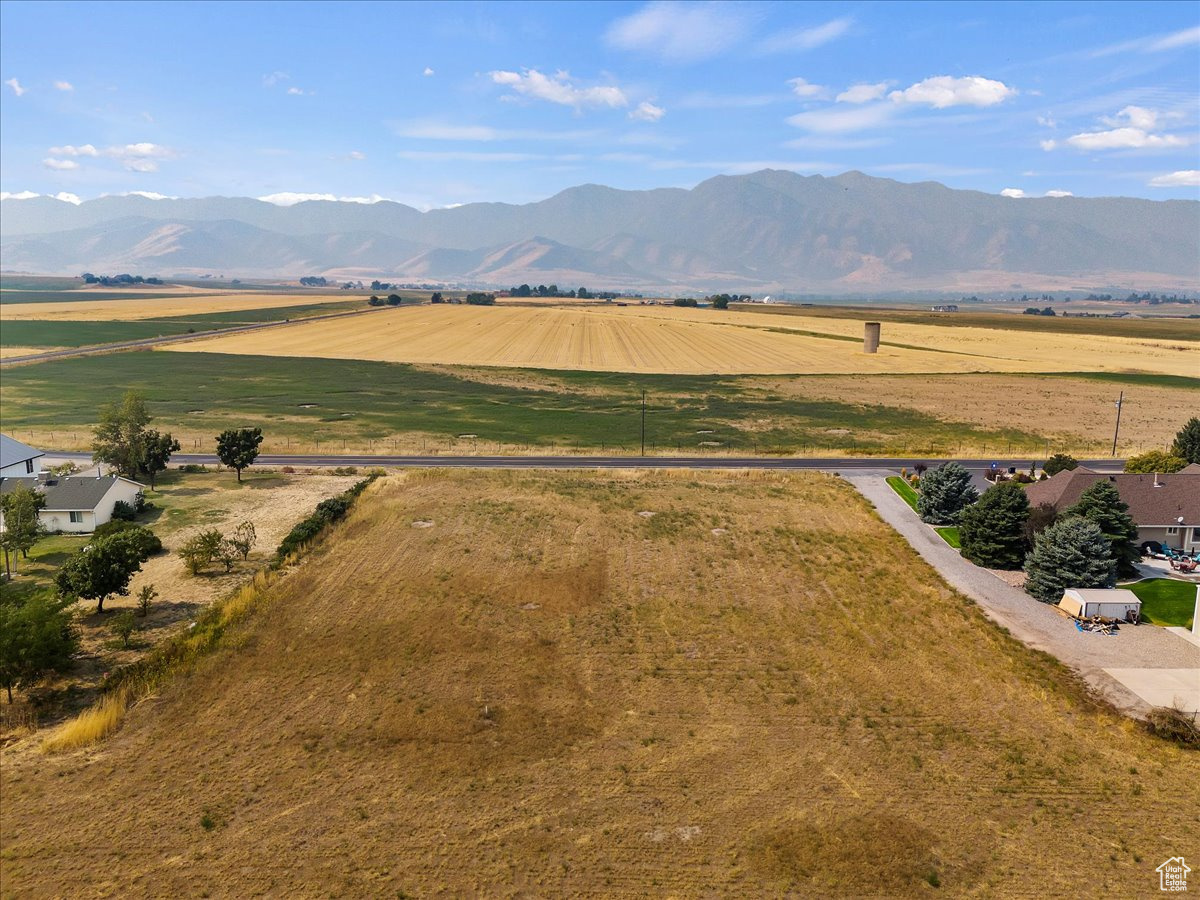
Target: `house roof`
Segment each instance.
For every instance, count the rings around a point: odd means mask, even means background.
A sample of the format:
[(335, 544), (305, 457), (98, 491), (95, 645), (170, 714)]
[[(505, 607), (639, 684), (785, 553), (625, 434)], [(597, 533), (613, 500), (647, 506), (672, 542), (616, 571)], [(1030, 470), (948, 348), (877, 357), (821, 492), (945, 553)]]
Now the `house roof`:
[(31, 447), (4, 434), (0, 434), (0, 468), (5, 468), (12, 465), (16, 465), (31, 459), (44, 456), (44, 452)]
[(1048, 502), (1061, 512), (1076, 503), (1084, 491), (1099, 481), (1110, 480), (1116, 487), (1121, 500), (1128, 505), (1131, 518), (1140, 527), (1177, 525), (1181, 516), (1187, 525), (1200, 525), (1200, 473), (1181, 472), (1167, 475), (1120, 474), (1109, 475), (1081, 468), (1063, 471), (1044, 481), (1027, 486), (1027, 496), (1032, 507)]
[(138, 483), (114, 475), (98, 477), (68, 477), (44, 482), (34, 478), (0, 478), (0, 495), (8, 494), (20, 485), (41, 491), (46, 499), (45, 511), (89, 511), (94, 509), (118, 480), (140, 487)]

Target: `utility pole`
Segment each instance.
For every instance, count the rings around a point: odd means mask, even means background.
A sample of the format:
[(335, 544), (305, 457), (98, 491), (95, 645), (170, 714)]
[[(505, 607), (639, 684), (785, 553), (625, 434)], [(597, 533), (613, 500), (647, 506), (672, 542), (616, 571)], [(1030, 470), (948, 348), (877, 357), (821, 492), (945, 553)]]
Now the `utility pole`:
[(1123, 391), (1121, 391), (1116, 406), (1117, 412), (1113, 443), (1111, 456), (1115, 458), (1116, 453), (1122, 407), (1123, 405)]
[(645, 431), (646, 409), (646, 392), (643, 388), (642, 395), (641, 420), (641, 456), (645, 457)]

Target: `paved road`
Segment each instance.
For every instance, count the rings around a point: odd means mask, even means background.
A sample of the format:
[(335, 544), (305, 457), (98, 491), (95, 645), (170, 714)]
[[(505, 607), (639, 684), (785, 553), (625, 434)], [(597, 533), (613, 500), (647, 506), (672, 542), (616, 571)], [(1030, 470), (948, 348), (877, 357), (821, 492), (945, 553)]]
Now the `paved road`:
[[(553, 456), (457, 456), (344, 454), (340, 455), (264, 455), (258, 457), (256, 464), (270, 466), (379, 466), (395, 468), (415, 468), (419, 467), (556, 469), (588, 468), (603, 469), (657, 468), (688, 469), (799, 469), (837, 471), (896, 471), (923, 463), (927, 465), (941, 462), (927, 457), (911, 458), (837, 457), (818, 458), (766, 457), (618, 456), (557, 455)], [(1004, 470), (1011, 466), (1027, 472), (1033, 460), (961, 459), (956, 461), (972, 472), (986, 472), (994, 462)], [(178, 453), (172, 456), (172, 464), (219, 464), (215, 455)], [(1081, 460), (1081, 465), (1100, 471), (1121, 472), (1124, 460)], [(55, 459), (90, 462), (91, 454), (49, 451), (47, 455)]]
[(371, 307), (348, 312), (332, 313), (281, 321), (266, 322), (173, 335), (52, 351), (0, 360), (0, 367), (23, 363), (32, 363), (64, 358), (92, 355), (135, 349), (143, 349), (168, 344), (179, 343), (216, 336), (267, 329), (376, 312), (397, 307)]
[(911, 543), (915, 550), (953, 587), (975, 600), (987, 615), (1027, 645), (1051, 654), (1081, 674), (1090, 685), (1121, 709), (1138, 714), (1146, 714), (1151, 706), (1130, 687), (1146, 692), (1145, 685), (1156, 682), (1191, 685), (1190, 693), (1179, 698), (1187, 709), (1200, 709), (1200, 648), (1166, 629), (1148, 625), (1122, 628), (1117, 636), (1105, 636), (1078, 632), (1070, 620), (988, 572), (968, 562), (916, 516), (908, 505), (891, 490), (882, 477), (855, 473), (847, 479), (871, 502), (884, 520)]

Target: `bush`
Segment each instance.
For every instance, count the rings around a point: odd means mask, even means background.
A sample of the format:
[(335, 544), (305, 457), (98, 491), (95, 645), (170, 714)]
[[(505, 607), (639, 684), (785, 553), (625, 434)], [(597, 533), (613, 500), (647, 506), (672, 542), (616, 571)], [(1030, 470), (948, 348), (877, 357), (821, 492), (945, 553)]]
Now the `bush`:
[(110, 627), (114, 633), (122, 640), (123, 647), (128, 648), (130, 645), (130, 639), (137, 626), (135, 615), (133, 610), (125, 610), (114, 617), (110, 623)]
[(354, 499), (378, 476), (373, 474), (350, 488), (341, 495), (321, 501), (312, 514), (297, 524), (285, 537), (276, 550), (277, 562), (282, 560), (318, 536), (325, 527), (343, 518), (351, 506)]
[(115, 519), (97, 528), (93, 533), (92, 541), (106, 538), (117, 534), (127, 536), (127, 540), (131, 541), (137, 549), (140, 558), (143, 562), (151, 556), (161, 552), (163, 548), (161, 540), (148, 528), (136, 525), (126, 520)]
[(201, 464), (184, 464), (179, 467), (180, 472), (188, 474), (196, 474), (203, 473), (208, 471), (207, 467)]
[(152, 585), (145, 585), (140, 590), (138, 594), (137, 605), (137, 615), (143, 618), (147, 617), (152, 602), (159, 594)]
[(227, 570), (231, 567), (232, 561), (226, 562), (227, 552), (225, 547), (227, 543), (217, 529), (209, 529), (196, 535), (180, 546), (177, 553), (184, 562), (192, 575), (197, 575), (216, 560), (225, 561)]
[(1147, 715), (1147, 723), (1150, 731), (1157, 736), (1187, 747), (1200, 747), (1200, 727), (1195, 713), (1187, 713), (1175, 707), (1156, 707)]
[(1079, 517), (1068, 517), (1058, 521), (1041, 532), (1035, 540), (1034, 548), (1027, 558), (1024, 567), (1028, 576), (1025, 589), (1030, 595), (1043, 602), (1056, 604), (1061, 598), (1065, 589), (1113, 588), (1116, 581), (1116, 561), (1112, 558), (1110, 542), (1093, 521)]
[(112, 513), (112, 519), (130, 522), (136, 517), (136, 510), (134, 506), (124, 501), (116, 501)]
[(978, 499), (979, 493), (972, 484), (970, 473), (957, 463), (949, 462), (926, 473), (920, 480), (921, 491), (918, 501), (917, 511), (924, 522), (937, 525), (950, 525), (957, 524), (964, 509)]
[(1125, 473), (1152, 474), (1171, 474), (1179, 471), (1188, 465), (1188, 461), (1182, 457), (1173, 455), (1165, 451), (1153, 450), (1140, 455), (1130, 457), (1126, 462)]
[(1042, 467), (1042, 469), (1046, 476), (1050, 477), (1064, 470), (1074, 470), (1079, 466), (1078, 461), (1073, 457), (1067, 454), (1058, 453), (1051, 456)]
[(988, 568), (1014, 570), (1021, 567), (1027, 547), (1025, 535), (1025, 525), (1029, 515), (1030, 507), (1024, 489), (1012, 481), (997, 484), (987, 490), (975, 504), (965, 509), (962, 514), (959, 534), (963, 556), (978, 565)]

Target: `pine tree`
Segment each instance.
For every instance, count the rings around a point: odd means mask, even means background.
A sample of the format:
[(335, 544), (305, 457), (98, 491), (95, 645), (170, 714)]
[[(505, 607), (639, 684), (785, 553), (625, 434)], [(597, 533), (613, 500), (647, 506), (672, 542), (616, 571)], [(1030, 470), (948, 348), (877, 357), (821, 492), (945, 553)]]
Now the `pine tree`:
[(1046, 528), (1036, 537), (1034, 548), (1027, 558), (1024, 567), (1028, 577), (1025, 588), (1030, 595), (1043, 602), (1058, 603), (1066, 589), (1112, 588), (1116, 581), (1116, 563), (1111, 556), (1111, 544), (1094, 522), (1080, 517), (1067, 517)]
[(1078, 501), (1064, 512), (1064, 516), (1081, 516), (1093, 522), (1110, 542), (1112, 558), (1117, 562), (1118, 574), (1127, 576), (1136, 574), (1136, 564), (1141, 556), (1136, 543), (1138, 530), (1136, 525), (1128, 514), (1128, 506), (1121, 500), (1114, 484), (1106, 480), (1097, 482), (1082, 493)]
[(937, 525), (951, 525), (957, 523), (963, 510), (978, 499), (978, 492), (972, 484), (970, 473), (956, 462), (949, 462), (924, 474), (920, 480), (920, 495), (918, 499), (917, 511), (924, 522)]
[(1030, 505), (1024, 489), (1017, 482), (1000, 482), (984, 492), (977, 502), (963, 511), (960, 524), (961, 555), (978, 565), (989, 568), (1015, 570), (1021, 567), (1027, 547), (1025, 532), (1025, 525), (1030, 513)]
[(1190, 463), (1200, 463), (1200, 418), (1192, 417), (1181, 429), (1176, 436), (1172, 448), (1172, 455), (1186, 460)]

